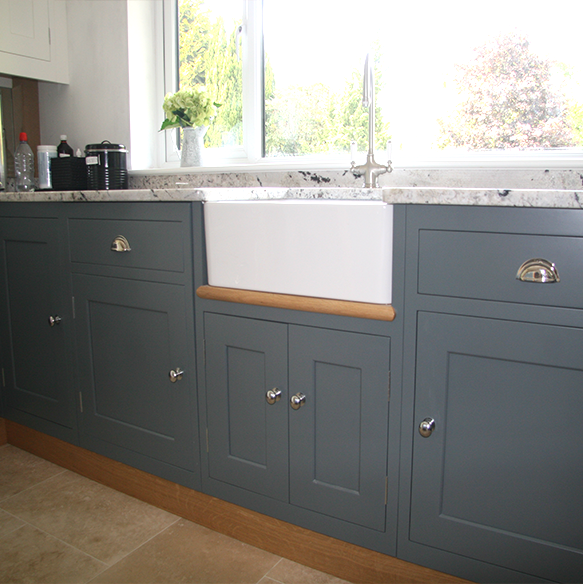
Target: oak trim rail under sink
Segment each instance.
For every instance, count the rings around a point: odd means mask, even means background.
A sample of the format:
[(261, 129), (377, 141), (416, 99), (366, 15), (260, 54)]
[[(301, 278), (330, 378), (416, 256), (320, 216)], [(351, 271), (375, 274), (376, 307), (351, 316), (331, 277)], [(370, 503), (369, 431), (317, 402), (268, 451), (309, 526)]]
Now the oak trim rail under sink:
[(393, 306), (388, 304), (379, 304), (329, 299), (305, 296), (282, 294), (203, 285), (198, 288), (196, 292), (199, 298), (270, 307), (361, 318), (385, 321), (393, 321), (396, 315)]

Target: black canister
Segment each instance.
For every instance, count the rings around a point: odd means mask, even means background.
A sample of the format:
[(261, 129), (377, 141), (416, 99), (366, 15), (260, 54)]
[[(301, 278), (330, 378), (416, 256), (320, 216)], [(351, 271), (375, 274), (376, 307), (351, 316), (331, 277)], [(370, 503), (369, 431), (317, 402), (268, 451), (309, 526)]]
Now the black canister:
[(87, 171), (87, 185), (88, 189), (96, 190), (111, 189), (128, 189), (127, 158), (127, 150), (122, 144), (113, 144), (108, 141), (105, 141), (99, 144), (92, 144), (86, 145), (85, 151), (86, 157), (85, 159)]

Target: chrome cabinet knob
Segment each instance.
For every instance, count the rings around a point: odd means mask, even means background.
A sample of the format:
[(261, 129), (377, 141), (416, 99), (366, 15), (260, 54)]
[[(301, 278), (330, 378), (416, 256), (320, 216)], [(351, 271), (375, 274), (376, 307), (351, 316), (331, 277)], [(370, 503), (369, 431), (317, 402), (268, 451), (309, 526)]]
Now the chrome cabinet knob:
[(266, 400), (268, 404), (272, 405), (279, 401), (280, 400), (282, 395), (282, 391), (278, 388), (274, 388), (269, 390), (266, 392)]
[(173, 383), (183, 378), (184, 371), (179, 368), (176, 368), (176, 370), (171, 370), (169, 374), (170, 381)]
[(420, 424), (418, 429), (421, 436), (427, 438), (431, 435), (435, 428), (435, 420), (428, 417), (423, 420)]
[(306, 399), (305, 395), (301, 393), (297, 393), (290, 398), (290, 403), (291, 407), (295, 410), (297, 410), (302, 407), (305, 403)]
[(519, 268), (515, 279), (525, 282), (538, 283), (556, 283), (560, 282), (560, 279), (558, 271), (554, 263), (544, 259), (537, 258), (525, 261)]
[(48, 317), (48, 320), (49, 326), (53, 327), (59, 324), (62, 320), (62, 318), (61, 317), (57, 315), (53, 316), (52, 315)]
[(127, 252), (131, 251), (130, 245), (127, 239), (123, 236), (119, 234), (113, 241), (111, 245), (111, 251), (118, 252)]

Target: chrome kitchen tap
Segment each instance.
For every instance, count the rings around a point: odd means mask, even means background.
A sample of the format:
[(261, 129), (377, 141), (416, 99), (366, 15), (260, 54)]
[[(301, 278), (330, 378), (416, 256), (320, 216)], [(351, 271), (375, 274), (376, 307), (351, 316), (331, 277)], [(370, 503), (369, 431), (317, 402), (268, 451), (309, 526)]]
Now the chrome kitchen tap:
[(387, 165), (378, 164), (374, 159), (374, 141), (375, 119), (375, 99), (374, 66), (370, 58), (370, 54), (366, 55), (363, 82), (363, 106), (369, 110), (369, 145), (366, 164), (355, 166), (356, 142), (351, 142), (351, 170), (354, 176), (364, 176), (364, 188), (373, 188), (378, 187), (378, 175), (392, 172), (390, 153), (388, 153), (389, 160)]

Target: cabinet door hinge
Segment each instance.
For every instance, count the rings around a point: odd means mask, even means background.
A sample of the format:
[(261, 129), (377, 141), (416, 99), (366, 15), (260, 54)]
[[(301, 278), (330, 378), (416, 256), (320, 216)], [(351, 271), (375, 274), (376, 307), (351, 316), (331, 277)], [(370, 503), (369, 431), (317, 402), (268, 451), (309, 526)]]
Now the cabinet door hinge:
[(209, 435), (208, 426), (206, 429), (206, 451), (208, 454), (209, 450)]
[(75, 298), (76, 297), (72, 296), (72, 311), (73, 319), (77, 318), (76, 317), (75, 302)]
[(79, 398), (80, 408), (80, 412), (83, 413), (83, 401), (82, 394), (83, 393), (79, 392)]

